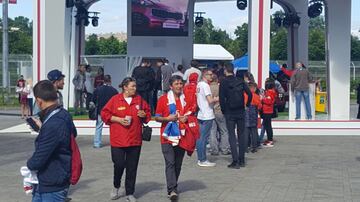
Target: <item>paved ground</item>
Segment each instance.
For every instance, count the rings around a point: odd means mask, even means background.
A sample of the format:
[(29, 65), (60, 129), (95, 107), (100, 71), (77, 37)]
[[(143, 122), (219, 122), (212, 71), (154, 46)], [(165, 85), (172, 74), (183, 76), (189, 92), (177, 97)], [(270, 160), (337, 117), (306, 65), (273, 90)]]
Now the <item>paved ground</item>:
[[(195, 165), (196, 155), (192, 157), (185, 157), (179, 188), (181, 195), (180, 201), (191, 202), (203, 202), (272, 201), (276, 202), (283, 201), (360, 201), (360, 149), (359, 145), (360, 137), (285, 137), (277, 138), (276, 147), (269, 149), (263, 149), (256, 154), (248, 154), (247, 159), (248, 166), (239, 170), (233, 170), (226, 168), (230, 160), (230, 156), (209, 157), (218, 164), (215, 168), (200, 168)], [(109, 201), (109, 192), (112, 187), (112, 164), (108, 145), (102, 149), (94, 150), (91, 146), (92, 140), (90, 136), (83, 136), (78, 139), (83, 157), (84, 165), (84, 171), (80, 183), (71, 189), (71, 196), (74, 202), (84, 202)], [(33, 142), (35, 137), (28, 134), (14, 134), (10, 135), (0, 135), (0, 201), (9, 202), (28, 201), (32, 200), (22, 192), (22, 179), (19, 173), (19, 169), (26, 161), (33, 151)], [(136, 195), (140, 202), (157, 202), (168, 201), (166, 197), (166, 188), (164, 176), (164, 164), (160, 149), (158, 138), (156, 136), (152, 142), (144, 144), (142, 151), (137, 180)]]

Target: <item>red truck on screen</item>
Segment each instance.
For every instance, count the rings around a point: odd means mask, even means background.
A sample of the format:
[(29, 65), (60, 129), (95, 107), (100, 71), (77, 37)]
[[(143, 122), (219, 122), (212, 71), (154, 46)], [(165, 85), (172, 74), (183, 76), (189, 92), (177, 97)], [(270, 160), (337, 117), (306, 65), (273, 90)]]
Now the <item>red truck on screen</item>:
[(138, 28), (149, 29), (147, 28), (154, 29), (184, 29), (185, 19), (184, 14), (174, 8), (168, 6), (164, 4), (157, 0), (132, 0), (132, 22), (134, 26), (135, 24)]

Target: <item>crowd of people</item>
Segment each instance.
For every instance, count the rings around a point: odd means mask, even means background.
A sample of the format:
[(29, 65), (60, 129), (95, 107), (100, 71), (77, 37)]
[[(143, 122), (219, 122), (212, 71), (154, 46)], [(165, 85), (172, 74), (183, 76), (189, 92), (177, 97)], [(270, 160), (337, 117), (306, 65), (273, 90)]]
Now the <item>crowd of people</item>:
[[(256, 153), (261, 148), (274, 147), (272, 121), (275, 111), (275, 101), (280, 89), (275, 80), (268, 78), (263, 89), (257, 85), (251, 73), (235, 72), (232, 64), (220, 63), (211, 68), (201, 68), (196, 60), (191, 61), (191, 67), (187, 69), (180, 65), (174, 70), (167, 60), (159, 60), (153, 68), (151, 61), (144, 59), (141, 64), (133, 70), (132, 77), (125, 78), (119, 86), (121, 90), (120, 94), (112, 85), (110, 75), (105, 75), (101, 68), (92, 83), (89, 67), (81, 64), (73, 81), (76, 92), (76, 106), (80, 108), (82, 97), (86, 93), (88, 108), (96, 108), (96, 129), (94, 137), (93, 148), (102, 148), (102, 133), (103, 123), (110, 126), (111, 159), (114, 167), (113, 174), (113, 188), (110, 195), (112, 201), (124, 196), (128, 202), (137, 201), (134, 196), (137, 172), (143, 141), (143, 124), (149, 123), (153, 114), (155, 121), (161, 123), (160, 137), (161, 149), (165, 163), (165, 174), (167, 186), (167, 195), (170, 200), (175, 200), (179, 198), (178, 181), (181, 173), (183, 159), (186, 154), (190, 156), (195, 152), (197, 156), (197, 166), (202, 167), (213, 167), (217, 164), (210, 161), (207, 155), (231, 155), (231, 162), (227, 167), (231, 169), (239, 169), (246, 166), (246, 152)], [(71, 175), (71, 149), (69, 145), (70, 137), (76, 136), (77, 132), (70, 115), (62, 106), (63, 102), (60, 90), (64, 87), (64, 75), (58, 70), (54, 70), (48, 73), (48, 80), (38, 82), (34, 88), (35, 101), (39, 109), (39, 119), (33, 118), (36, 123), (41, 129), (35, 142), (35, 152), (27, 163), (28, 170), (37, 172), (38, 184), (33, 186), (33, 201), (65, 201), (70, 184), (69, 179)], [(294, 71), (291, 80), (295, 85), (294, 90), (300, 92), (302, 97), (307, 89), (301, 79), (311, 80), (309, 75), (300, 64), (298, 69)], [(120, 191), (122, 176), (125, 170), (125, 192)], [(264, 130), (259, 137), (258, 130), (259, 126)], [(267, 135), (267, 140), (263, 140), (265, 131)], [(80, 113), (81, 109), (76, 109), (75, 113)]]

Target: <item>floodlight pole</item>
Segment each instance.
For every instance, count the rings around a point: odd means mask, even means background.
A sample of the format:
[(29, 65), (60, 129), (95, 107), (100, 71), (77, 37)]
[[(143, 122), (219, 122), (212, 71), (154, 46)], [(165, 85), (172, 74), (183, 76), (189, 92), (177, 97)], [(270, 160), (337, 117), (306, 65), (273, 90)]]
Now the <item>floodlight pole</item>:
[(9, 83), (8, 72), (8, 62), (9, 52), (8, 47), (9, 49), (8, 38), (8, 6), (9, 0), (4, 0), (2, 1), (3, 7), (3, 17), (2, 21), (3, 35), (3, 53), (2, 58), (3, 70), (2, 74), (3, 80), (3, 88), (7, 88)]

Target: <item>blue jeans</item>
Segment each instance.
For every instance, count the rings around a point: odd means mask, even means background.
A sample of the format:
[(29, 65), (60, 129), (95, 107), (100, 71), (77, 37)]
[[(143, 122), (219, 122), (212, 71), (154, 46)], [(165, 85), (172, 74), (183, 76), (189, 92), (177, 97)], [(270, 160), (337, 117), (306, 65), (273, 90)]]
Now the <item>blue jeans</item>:
[(260, 135), (258, 141), (259, 144), (257, 145), (262, 145), (260, 144), (264, 141), (263, 140), (265, 133), (265, 128), (262, 122), (261, 126), (261, 130)]
[(57, 192), (44, 193), (40, 193), (34, 189), (33, 195), (32, 202), (64, 202), (66, 197), (67, 197), (68, 192), (68, 188), (65, 189)]
[(102, 120), (100, 115), (99, 114), (96, 122), (96, 129), (94, 139), (94, 147), (101, 147), (101, 143), (102, 131), (104, 122)]
[(307, 115), (307, 119), (312, 119), (311, 108), (309, 95), (309, 91), (295, 91), (296, 107), (296, 119), (300, 119), (301, 117), (301, 103), (302, 97), (304, 98), (306, 110)]
[(206, 144), (209, 138), (211, 129), (212, 128), (213, 120), (197, 120), (199, 121), (200, 129), (200, 138), (197, 140), (196, 145), (198, 160), (202, 162), (206, 161), (207, 160), (206, 155)]

